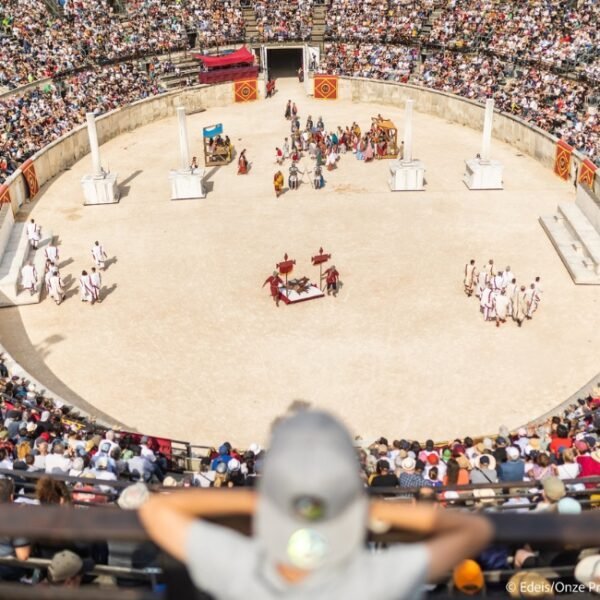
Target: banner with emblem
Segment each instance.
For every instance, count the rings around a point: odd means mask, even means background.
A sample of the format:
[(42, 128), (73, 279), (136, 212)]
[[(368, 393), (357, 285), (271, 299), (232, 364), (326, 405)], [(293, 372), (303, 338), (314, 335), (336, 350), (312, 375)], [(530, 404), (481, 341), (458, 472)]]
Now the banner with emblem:
[(314, 75), (314, 99), (331, 99), (333, 100), (337, 99), (338, 85), (338, 80), (337, 76), (327, 75)]
[(257, 79), (251, 79), (247, 80), (234, 81), (234, 94), (235, 102), (246, 102), (258, 99), (258, 90)]
[(22, 173), (26, 181), (28, 187), (29, 193), (29, 198), (32, 199), (36, 196), (39, 190), (39, 184), (38, 182), (34, 164), (32, 160), (28, 159), (22, 164), (21, 169)]
[(10, 191), (9, 187), (6, 185), (0, 185), (0, 205), (3, 204), (11, 204), (11, 200)]
[(573, 151), (572, 147), (562, 140), (559, 140), (556, 147), (556, 153), (554, 171), (558, 176), (565, 180), (569, 179), (570, 172), (571, 156)]
[(587, 185), (592, 190), (594, 186), (595, 174), (598, 168), (597, 166), (592, 163), (589, 159), (585, 159), (581, 164), (579, 172), (578, 183)]

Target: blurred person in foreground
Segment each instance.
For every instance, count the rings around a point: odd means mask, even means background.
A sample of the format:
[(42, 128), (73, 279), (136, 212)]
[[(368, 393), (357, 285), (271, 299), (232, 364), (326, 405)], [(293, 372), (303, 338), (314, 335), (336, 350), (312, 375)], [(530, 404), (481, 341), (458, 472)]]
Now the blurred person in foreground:
[[(401, 505), (379, 500), (369, 501), (359, 475), (359, 467), (350, 435), (340, 423), (324, 412), (304, 411), (280, 422), (274, 431), (257, 491), (201, 490), (156, 495), (140, 508), (140, 517), (151, 538), (172, 556), (185, 563), (195, 585), (218, 598), (334, 598), (407, 598), (419, 593), (424, 584), (445, 577), (463, 559), (476, 555), (492, 538), (492, 527), (485, 518), (417, 505)], [(394, 545), (385, 552), (369, 553), (364, 544), (369, 526), (378, 531), (395, 528), (420, 534), (427, 539), (422, 543)], [(228, 515), (249, 515), (253, 517), (253, 537), (247, 537), (228, 528), (208, 522), (202, 519)], [(236, 577), (231, 577), (231, 560), (235, 563)]]

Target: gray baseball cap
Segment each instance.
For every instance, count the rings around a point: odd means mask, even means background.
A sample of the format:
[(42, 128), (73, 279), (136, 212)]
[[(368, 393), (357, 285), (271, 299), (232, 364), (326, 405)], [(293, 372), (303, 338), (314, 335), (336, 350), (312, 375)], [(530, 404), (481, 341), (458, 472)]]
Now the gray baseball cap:
[(317, 411), (303, 411), (280, 422), (274, 431), (264, 463), (264, 471), (260, 481), (258, 506), (254, 520), (254, 534), (270, 561), (307, 570), (319, 569), (340, 563), (354, 555), (361, 547), (367, 532), (368, 502), (359, 473), (359, 466), (351, 438), (344, 426), (331, 415)]

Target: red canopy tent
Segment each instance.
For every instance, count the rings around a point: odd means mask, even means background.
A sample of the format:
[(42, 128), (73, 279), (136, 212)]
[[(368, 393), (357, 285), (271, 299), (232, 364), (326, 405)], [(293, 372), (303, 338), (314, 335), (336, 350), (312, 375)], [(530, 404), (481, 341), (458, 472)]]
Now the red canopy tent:
[(253, 65), (255, 57), (253, 53), (244, 46), (239, 49), (231, 53), (216, 56), (212, 56), (199, 54), (192, 54), (193, 58), (202, 61), (205, 67), (209, 69), (214, 68), (220, 68), (233, 65), (244, 64)]

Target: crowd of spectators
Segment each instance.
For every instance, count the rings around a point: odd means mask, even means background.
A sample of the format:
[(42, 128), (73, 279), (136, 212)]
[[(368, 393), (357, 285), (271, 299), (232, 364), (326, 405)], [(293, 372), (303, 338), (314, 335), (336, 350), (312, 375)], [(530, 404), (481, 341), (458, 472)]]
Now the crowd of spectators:
[(44, 146), (85, 122), (85, 112), (93, 112), (98, 115), (129, 103), (161, 92), (157, 79), (164, 69), (170, 69), (169, 64), (156, 60), (144, 68), (136, 62), (121, 63), (80, 72), (64, 79), (56, 80), (40, 88), (34, 88), (22, 93), (6, 96), (0, 99), (0, 184), (4, 181), (20, 164)]
[(273, 41), (306, 40), (310, 39), (313, 23), (313, 0), (255, 0), (253, 4), (256, 20), (259, 40), (268, 42)]
[[(326, 44), (319, 69), (331, 73), (418, 84), (449, 92), (480, 102), (493, 96), (497, 106), (561, 138), (600, 164), (600, 124), (597, 112), (589, 108), (600, 73), (600, 59), (597, 55), (599, 4), (593, 0), (566, 5), (538, 0), (526, 3), (454, 0), (446, 4), (428, 0), (332, 0), (326, 12), (326, 37), (335, 41)], [(190, 0), (174, 2), (159, 0), (132, 0), (123, 3), (125, 13), (117, 15), (110, 0), (65, 0), (58, 15), (50, 14), (44, 0), (7, 0), (0, 8), (0, 85), (11, 89), (50, 76), (55, 80), (44, 88), (7, 97), (1, 101), (0, 183), (34, 152), (82, 122), (86, 109), (98, 113), (159, 92), (155, 77), (173, 68), (173, 64), (153, 61), (145, 73), (126, 59), (186, 48), (192, 43), (202, 46), (225, 44), (245, 38), (244, 21), (239, 0)], [(283, 3), (270, 0), (253, 2), (261, 40), (309, 39), (312, 27), (313, 0), (291, 0)], [(421, 66), (417, 46), (400, 45), (409, 38), (454, 49), (429, 53)], [(585, 77), (579, 81), (550, 70), (575, 65)], [(431, 31), (423, 33), (422, 28), (436, 8)], [(474, 51), (485, 44), (486, 54)], [(455, 49), (474, 49), (468, 55)], [(113, 61), (125, 61), (119, 65), (107, 66)], [(529, 61), (516, 67), (515, 60)]]
[(364, 44), (327, 43), (318, 69), (325, 73), (412, 83), (455, 94), (483, 104), (487, 98), (494, 98), (497, 109), (514, 115), (561, 138), (594, 161), (600, 163), (600, 116), (587, 103), (593, 93), (594, 86), (587, 82), (562, 76), (533, 66), (510, 69), (502, 59), (492, 54), (469, 54), (450, 50), (433, 52), (419, 65), (419, 53), (415, 47)]
[(188, 32), (192, 33), (197, 46), (211, 46), (242, 41), (245, 31), (239, 0), (189, 0), (185, 2), (166, 2), (159, 0), (134, 0), (125, 3), (126, 12), (122, 15), (116, 15), (111, 3), (106, 0), (68, 0), (59, 15), (52, 15), (43, 0), (6, 0), (0, 9), (0, 60), (3, 66), (0, 76), (0, 85), (13, 88), (41, 78), (49, 77), (79, 68), (145, 55), (156, 54), (190, 48)]
[(591, 62), (595, 57), (600, 39), (598, 24), (600, 17), (600, 7), (596, 0), (585, 0), (570, 3), (542, 0), (534, 0), (523, 3), (487, 0), (453, 0), (444, 4), (433, 24), (428, 40), (446, 46), (475, 49), (484, 48), (508, 59), (528, 60), (548, 66), (571, 68), (574, 64)]
[[(423, 444), (409, 438), (390, 441), (382, 437), (371, 443), (356, 439), (357, 467), (366, 488), (409, 501), (413, 498), (446, 507), (480, 511), (551, 512), (574, 514), (600, 507), (600, 484), (590, 478), (600, 478), (600, 386), (587, 398), (565, 408), (561, 414), (513, 433), (501, 426), (497, 435), (482, 438), (468, 437), (441, 443), (428, 440)], [(222, 488), (255, 487), (260, 478), (267, 450), (254, 443), (244, 450), (224, 442), (201, 458), (194, 472), (169, 472), (171, 464), (152, 437), (107, 430), (42, 396), (25, 378), (12, 376), (0, 358), (1, 417), (0, 442), (0, 503), (82, 505), (115, 503), (123, 509), (137, 509), (151, 497), (151, 484), (161, 484), (161, 493), (175, 487)], [(14, 556), (24, 561), (31, 557), (53, 559), (46, 576), (58, 583), (65, 573), (80, 576), (81, 560), (130, 568), (135, 545), (126, 548), (108, 541), (99, 544), (35, 543), (15, 537), (0, 544), (0, 557)], [(513, 546), (493, 547), (476, 558), (478, 570), (527, 569), (575, 565), (581, 557), (578, 549), (555, 552), (524, 543)], [(20, 579), (26, 573), (21, 567), (0, 565), (0, 580)], [(146, 545), (143, 566), (157, 565), (157, 548)], [(478, 489), (460, 489), (459, 485), (480, 484)], [(28, 481), (26, 474), (41, 475), (35, 482)], [(62, 476), (78, 477), (79, 481), (61, 481)], [(94, 579), (81, 577), (77, 585)], [(69, 571), (64, 562), (78, 565)], [(506, 482), (506, 489), (492, 487)], [(63, 552), (74, 553), (67, 561)]]
[(473, 55), (447, 51), (430, 54), (423, 64), (419, 75), (414, 79), (415, 83), (457, 94), (475, 101), (483, 102), (488, 98), (494, 98), (498, 109), (519, 117), (563, 139), (594, 161), (600, 161), (600, 120), (597, 113), (586, 107), (586, 101), (592, 92), (592, 86), (584, 82), (560, 76), (549, 71), (531, 67), (525, 68), (520, 72), (507, 74), (505, 65), (498, 57), (481, 54)]
[(400, 82), (407, 82), (418, 64), (418, 51), (415, 47), (360, 43), (326, 43), (321, 60), (320, 68), (330, 74), (369, 78)]

